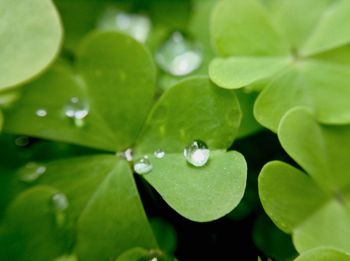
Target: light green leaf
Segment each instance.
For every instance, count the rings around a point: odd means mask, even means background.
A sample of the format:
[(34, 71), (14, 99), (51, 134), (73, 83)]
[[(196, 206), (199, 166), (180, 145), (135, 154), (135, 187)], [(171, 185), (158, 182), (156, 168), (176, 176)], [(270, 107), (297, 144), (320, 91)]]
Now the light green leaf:
[(313, 183), (313, 181), (301, 171), (296, 169), (293, 167), (281, 162), (276, 161), (266, 164), (263, 168), (259, 177), (259, 193), (261, 201), (265, 210), (270, 217), (279, 228), (288, 233), (292, 232), (294, 228), (301, 224), (304, 220), (308, 218), (321, 207), (328, 198), (319, 187)]
[[(121, 150), (131, 146), (140, 130), (151, 105), (154, 92), (155, 80), (155, 69), (150, 55), (142, 45), (128, 36), (115, 32), (106, 32), (102, 33), (96, 33), (87, 38), (83, 44), (78, 67), (82, 75), (75, 75), (60, 66), (54, 68), (38, 80), (30, 84), (17, 104), (5, 114), (7, 119), (5, 130), (9, 132), (73, 143), (111, 151)], [(78, 127), (74, 124), (74, 120), (65, 116), (65, 107), (72, 97), (78, 97), (89, 109), (89, 113), (83, 120), (84, 126)], [(46, 117), (38, 117), (35, 112), (39, 109), (44, 109), (48, 112)], [(131, 55), (137, 58), (130, 59)]]
[(329, 260), (336, 261), (349, 261), (350, 259), (350, 255), (347, 253), (330, 248), (326, 248), (322, 247), (320, 248), (316, 248), (305, 252), (297, 258), (296, 257), (295, 261), (331, 261)]
[[(349, 43), (350, 41), (350, 22), (348, 18), (350, 13), (350, 2), (347, 0), (337, 0), (330, 3), (320, 19), (318, 24), (314, 31), (308, 40), (302, 48), (301, 52), (305, 55), (311, 55), (316, 53), (320, 53)], [(338, 30), (334, 30), (335, 27)]]
[(348, 168), (348, 152), (350, 137), (350, 130), (349, 126), (338, 127), (321, 125), (316, 121), (311, 112), (304, 108), (295, 108), (285, 115), (281, 122), (278, 135), (283, 147), (306, 171), (310, 172), (310, 176), (307, 176), (300, 171), (286, 164), (278, 162), (268, 163), (263, 169), (259, 178), (259, 192), (263, 207), (275, 224), (288, 233), (292, 233), (295, 246), (300, 253), (316, 247), (326, 246), (349, 252), (350, 247), (350, 198)]
[(253, 0), (225, 0), (219, 1), (213, 12), (211, 26), (212, 41), (217, 52), (222, 56), (226, 57), (231, 55), (240, 56), (262, 56), (266, 55), (271, 56), (288, 55), (288, 44), (280, 33), (270, 20), (267, 13), (259, 1)]
[(291, 108), (302, 105), (307, 107), (314, 111), (321, 122), (332, 124), (344, 124), (350, 122), (350, 112), (348, 104), (350, 103), (350, 90), (349, 86), (350, 72), (349, 67), (323, 62), (317, 62), (309, 60), (295, 65), (274, 79), (262, 92), (258, 98), (255, 105), (254, 113), (258, 121), (264, 126), (276, 132), (280, 120), (285, 113)]
[(76, 252), (79, 259), (88, 260), (109, 260), (118, 256), (124, 251), (132, 247), (139, 246), (148, 248), (157, 247), (157, 245), (147, 221), (134, 181), (127, 163), (119, 160), (115, 156), (103, 155), (97, 156), (89, 156), (51, 162), (46, 165), (47, 170), (43, 176), (39, 178), (39, 183), (54, 186), (62, 191), (68, 197), (69, 203), (67, 226), (72, 230), (76, 230), (77, 236), (77, 241)]
[(316, 26), (321, 18), (326, 8), (328, 7), (330, 0), (291, 0), (266, 0), (271, 19), (282, 29), (283, 27), (283, 32), (288, 39), (291, 46), (295, 51), (299, 50), (301, 46), (305, 43)]
[(248, 86), (260, 80), (265, 79), (274, 75), (283, 69), (289, 63), (289, 59), (287, 57), (283, 58), (273, 57), (232, 57), (228, 58), (215, 58), (211, 63), (209, 69), (209, 75), (212, 81), (214, 81), (218, 86), (229, 89), (236, 89)]
[(237, 152), (211, 151), (211, 156), (209, 162), (205, 166), (198, 168), (189, 166), (182, 154), (166, 154), (163, 159), (158, 159), (151, 155), (150, 158), (153, 168), (152, 173), (145, 175), (145, 179), (157, 190), (167, 203), (179, 213), (189, 219), (194, 221), (203, 222), (217, 219), (230, 212), (233, 208), (237, 206), (243, 196), (245, 188), (247, 167), (243, 156)]
[(348, 174), (349, 165), (348, 156), (350, 153), (350, 126), (340, 126), (336, 127), (321, 125), (318, 123), (312, 113), (305, 109), (299, 108), (295, 108), (286, 114), (284, 118), (282, 119), (278, 133), (281, 143), (284, 148), (306, 171), (324, 189), (330, 191), (340, 191), (350, 185), (350, 178)]
[(199, 139), (205, 141), (210, 149), (226, 149), (231, 145), (237, 133), (241, 117), (241, 113), (238, 101), (234, 92), (220, 89), (214, 85), (205, 77), (194, 77), (182, 81), (165, 93), (159, 100), (150, 114), (138, 143), (137, 150), (141, 153), (151, 153), (158, 149), (162, 149), (167, 152), (182, 152), (185, 147), (194, 140)]
[(50, 0), (2, 0), (0, 3), (0, 22), (1, 26), (0, 31), (0, 90), (7, 88), (12, 87), (30, 79), (44, 70), (56, 55), (59, 49), (62, 36), (62, 31), (59, 18), (54, 6)]
[(0, 256), (1, 260), (34, 261), (42, 261), (51, 260), (61, 254), (69, 247), (69, 243), (66, 239), (66, 231), (56, 226), (54, 216), (54, 210), (51, 203), (51, 197), (58, 191), (54, 188), (45, 186), (38, 186), (38, 187), (28, 190), (20, 194), (8, 208), (5, 219), (0, 230)]

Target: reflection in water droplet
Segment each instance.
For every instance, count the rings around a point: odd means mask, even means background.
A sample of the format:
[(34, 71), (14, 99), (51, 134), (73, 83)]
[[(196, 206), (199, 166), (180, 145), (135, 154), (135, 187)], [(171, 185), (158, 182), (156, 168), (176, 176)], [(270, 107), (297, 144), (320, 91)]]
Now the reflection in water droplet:
[(134, 171), (138, 174), (142, 175), (147, 174), (151, 171), (153, 167), (148, 157), (146, 156), (143, 157), (137, 160), (134, 164)]
[(41, 108), (36, 110), (36, 115), (39, 117), (43, 117), (47, 116), (47, 111), (44, 109)]
[(161, 69), (175, 76), (183, 76), (189, 74), (195, 70), (198, 69), (202, 62), (202, 55), (200, 50), (196, 44), (188, 40), (179, 32), (175, 32), (167, 39), (163, 45), (161, 45), (156, 54), (156, 60)]
[(24, 147), (28, 145), (29, 143), (30, 142), (28, 137), (24, 136), (20, 136), (15, 139), (15, 144), (20, 147)]
[(198, 167), (202, 167), (203, 166), (208, 162), (210, 154), (210, 151), (207, 146), (204, 142), (199, 140), (195, 140), (189, 145), (184, 149), (184, 155), (188, 163), (189, 163), (194, 166)]
[(66, 105), (64, 109), (66, 117), (71, 118), (74, 122), (74, 123), (77, 127), (81, 127), (84, 126), (84, 120), (89, 113), (89, 110), (87, 104), (76, 97), (72, 97)]
[(66, 217), (65, 212), (69, 205), (68, 199), (67, 198), (65, 194), (61, 193), (56, 193), (52, 196), (51, 201), (55, 214), (56, 223), (60, 228), (65, 222)]
[(130, 148), (126, 149), (126, 150), (122, 152), (118, 152), (116, 153), (117, 157), (119, 157), (128, 161), (129, 162), (131, 162), (133, 159), (133, 150)]
[(46, 167), (37, 163), (33, 162), (28, 162), (20, 171), (20, 180), (27, 183), (30, 183), (35, 181), (46, 172)]
[(165, 152), (163, 150), (159, 149), (157, 149), (154, 153), (155, 157), (159, 159), (161, 159), (165, 156)]
[(117, 30), (126, 33), (134, 38), (139, 41), (143, 43), (147, 40), (151, 29), (151, 23), (150, 19), (146, 15), (140, 14), (131, 14), (123, 12), (113, 7), (110, 7), (105, 10), (98, 24), (98, 27), (103, 30)]

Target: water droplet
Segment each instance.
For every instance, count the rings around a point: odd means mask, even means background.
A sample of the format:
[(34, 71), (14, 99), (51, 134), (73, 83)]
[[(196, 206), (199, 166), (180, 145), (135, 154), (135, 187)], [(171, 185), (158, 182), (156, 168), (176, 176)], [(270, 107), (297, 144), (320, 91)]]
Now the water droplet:
[(47, 115), (47, 111), (44, 109), (41, 108), (36, 110), (36, 115), (39, 117), (46, 117)]
[(107, 30), (114, 29), (126, 33), (134, 38), (139, 41), (143, 43), (147, 40), (151, 29), (151, 22), (148, 16), (141, 14), (133, 14), (122, 12), (116, 8), (110, 7), (105, 10), (99, 22), (98, 26), (100, 29)]
[(116, 155), (121, 158), (127, 160), (129, 162), (131, 162), (133, 159), (133, 150), (130, 148), (126, 149), (125, 151), (121, 152), (117, 152), (117, 154)]
[(208, 162), (210, 154), (210, 151), (207, 146), (204, 142), (199, 140), (195, 140), (189, 145), (184, 149), (184, 155), (188, 163), (189, 163), (194, 166), (198, 167), (202, 167), (203, 166)]
[(24, 147), (27, 146), (30, 142), (28, 137), (24, 136), (20, 136), (15, 139), (15, 144), (20, 147)]
[(159, 149), (158, 149), (154, 152), (154, 156), (159, 159), (161, 159), (165, 156), (165, 152), (163, 150)]
[(153, 167), (148, 157), (146, 156), (144, 156), (138, 160), (134, 163), (134, 171), (138, 174), (142, 175), (147, 174), (151, 171)]
[(51, 202), (54, 209), (55, 213), (56, 222), (59, 227), (63, 226), (63, 225), (65, 222), (66, 217), (65, 212), (67, 209), (69, 205), (68, 199), (67, 198), (65, 194), (61, 193), (55, 193), (51, 198)]
[(81, 127), (85, 124), (84, 120), (89, 113), (89, 110), (87, 104), (76, 97), (72, 97), (66, 105), (64, 109), (66, 117), (71, 118), (74, 122), (74, 123), (77, 127)]
[(161, 69), (175, 76), (183, 76), (189, 74), (195, 70), (198, 69), (202, 62), (202, 55), (200, 50), (196, 44), (186, 39), (183, 34), (179, 32), (175, 32), (167, 39), (163, 45), (161, 45), (156, 54), (156, 60)]
[(35, 181), (46, 172), (46, 167), (37, 163), (33, 162), (28, 162), (20, 171), (20, 180), (27, 183), (30, 183)]

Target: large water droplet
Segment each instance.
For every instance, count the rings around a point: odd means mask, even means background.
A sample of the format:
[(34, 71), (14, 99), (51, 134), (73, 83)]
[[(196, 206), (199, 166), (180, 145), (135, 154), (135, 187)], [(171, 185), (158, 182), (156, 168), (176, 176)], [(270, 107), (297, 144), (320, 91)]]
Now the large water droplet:
[(186, 39), (182, 33), (178, 32), (174, 32), (170, 37), (170, 38), (165, 41), (163, 45), (161, 45), (156, 54), (156, 60), (161, 69), (175, 76), (183, 76), (189, 74), (195, 70), (198, 69), (202, 62), (202, 55), (200, 50), (196, 44)]
[(165, 156), (165, 152), (163, 150), (159, 149), (158, 149), (154, 152), (154, 156), (159, 159), (161, 159)]
[(188, 163), (189, 163), (194, 166), (198, 167), (202, 167), (203, 166), (208, 162), (210, 154), (210, 151), (207, 146), (204, 142), (199, 140), (195, 140), (189, 145), (184, 149), (184, 155)]
[(47, 115), (47, 111), (45, 110), (46, 109), (40, 108), (36, 110), (36, 115), (39, 117), (46, 117)]
[(55, 213), (55, 217), (57, 225), (61, 227), (65, 222), (66, 217), (65, 212), (67, 209), (69, 205), (68, 199), (67, 198), (65, 194), (61, 193), (56, 193), (52, 196), (51, 200), (53, 208)]
[(46, 167), (37, 163), (33, 162), (28, 162), (20, 171), (20, 180), (24, 182), (30, 183), (35, 181), (46, 172)]
[(105, 30), (116, 30), (124, 32), (131, 36), (137, 40), (143, 43), (147, 40), (151, 29), (151, 23), (150, 19), (146, 15), (140, 14), (132, 14), (123, 12), (113, 7), (109, 7), (103, 14), (98, 24), (98, 28)]
[(128, 161), (129, 162), (131, 162), (133, 159), (133, 150), (130, 148), (126, 149), (125, 151), (121, 152), (117, 152), (116, 156), (117, 156)]
[(134, 171), (138, 174), (143, 175), (147, 174), (151, 171), (153, 167), (148, 157), (147, 156), (143, 156), (143, 157), (137, 160), (134, 164)]
[(75, 125), (78, 127), (82, 127), (85, 123), (84, 120), (89, 113), (89, 110), (87, 104), (76, 97), (72, 97), (66, 105), (64, 109), (65, 111), (65, 115), (73, 120)]

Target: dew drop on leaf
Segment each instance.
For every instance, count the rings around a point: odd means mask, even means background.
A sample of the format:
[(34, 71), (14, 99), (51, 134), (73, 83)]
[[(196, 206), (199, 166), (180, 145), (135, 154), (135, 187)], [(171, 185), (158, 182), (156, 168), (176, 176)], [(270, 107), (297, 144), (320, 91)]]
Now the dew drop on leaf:
[(200, 50), (196, 44), (189, 40), (185, 38), (183, 34), (179, 32), (175, 32), (161, 45), (156, 54), (156, 60), (160, 68), (166, 72), (171, 74), (175, 76), (182, 76), (187, 75), (199, 68), (202, 62), (202, 55)]
[(27, 146), (30, 142), (29, 138), (25, 136), (20, 136), (16, 138), (15, 141), (15, 145), (20, 146), (18, 147), (23, 147)]
[(143, 157), (137, 160), (134, 164), (134, 171), (138, 174), (142, 175), (147, 174), (151, 171), (153, 167), (148, 157), (147, 156), (143, 156)]
[(198, 140), (195, 140), (184, 149), (184, 155), (188, 163), (192, 165), (197, 167), (201, 167), (205, 165), (208, 162), (210, 154), (210, 150), (209, 150), (207, 145), (202, 141)]
[(51, 198), (51, 202), (55, 213), (55, 217), (57, 225), (60, 227), (64, 224), (65, 220), (65, 212), (67, 209), (69, 205), (68, 199), (67, 198), (65, 194), (61, 193), (55, 193)]
[(46, 167), (43, 165), (33, 162), (28, 162), (20, 171), (20, 180), (27, 183), (31, 183), (35, 181), (46, 172)]
[(47, 111), (45, 109), (41, 108), (40, 108), (36, 110), (36, 114), (37, 116), (43, 118), (41, 117), (46, 117), (47, 115)]
[(68, 102), (65, 107), (64, 109), (66, 117), (67, 117), (73, 120), (74, 124), (78, 127), (80, 127), (84, 126), (84, 120), (89, 113), (89, 110), (87, 104), (76, 97), (72, 97)]
[(158, 149), (154, 152), (154, 156), (159, 159), (161, 159), (165, 156), (165, 152), (163, 150), (159, 149)]
[(147, 39), (151, 30), (151, 22), (148, 16), (141, 14), (132, 14), (124, 12), (112, 7), (108, 7), (103, 14), (99, 20), (98, 27), (103, 30), (117, 30), (125, 33), (131, 36), (140, 42), (144, 43)]
[(130, 148), (126, 149), (125, 151), (119, 152), (116, 153), (116, 156), (126, 160), (129, 162), (133, 161), (133, 150)]

